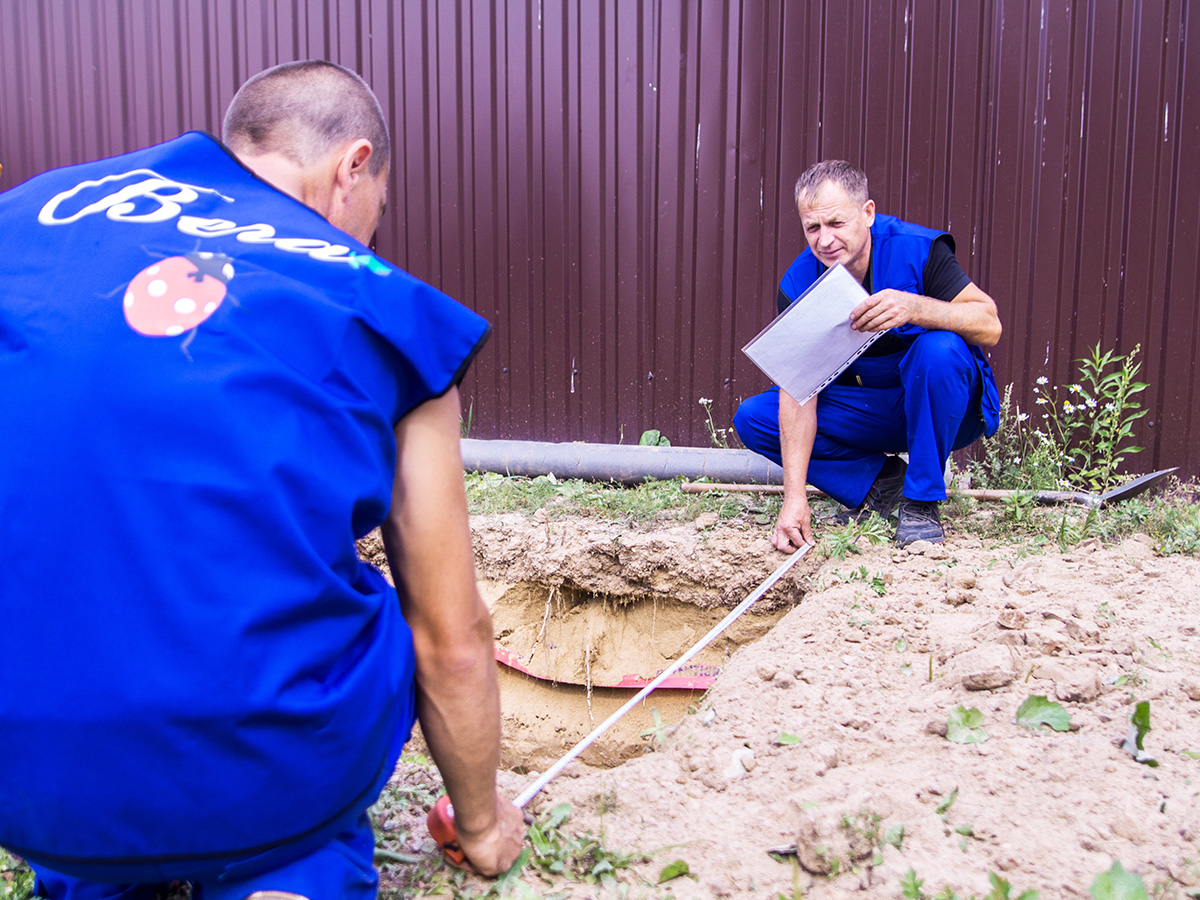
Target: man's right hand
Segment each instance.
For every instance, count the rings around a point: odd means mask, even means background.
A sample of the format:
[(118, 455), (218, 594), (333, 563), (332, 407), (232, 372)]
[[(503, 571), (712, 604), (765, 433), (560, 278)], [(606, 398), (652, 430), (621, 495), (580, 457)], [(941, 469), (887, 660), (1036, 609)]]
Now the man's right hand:
[(801, 492), (797, 497), (786, 493), (771, 541), (775, 548), (786, 553), (793, 553), (806, 544), (815, 544), (812, 529), (810, 509), (805, 492)]
[(495, 821), (492, 827), (479, 834), (473, 834), (456, 827), (459, 845), (466, 857), (466, 868), (481, 875), (492, 877), (505, 873), (520, 855), (526, 832), (524, 813), (509, 800), (496, 793)]

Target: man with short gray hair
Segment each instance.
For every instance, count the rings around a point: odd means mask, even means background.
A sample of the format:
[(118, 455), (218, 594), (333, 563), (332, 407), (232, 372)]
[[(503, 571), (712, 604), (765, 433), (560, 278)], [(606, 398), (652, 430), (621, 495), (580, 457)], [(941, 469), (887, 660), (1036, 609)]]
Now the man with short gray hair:
[(282, 64), (253, 76), (238, 91), (227, 109), (222, 128), (222, 139), (238, 156), (260, 156), (267, 153), (279, 153), (300, 166), (309, 166), (337, 151), (351, 138), (365, 138), (374, 150), (368, 167), (373, 175), (379, 175), (387, 169), (391, 155), (390, 139), (384, 113), (376, 97), (364, 80), (355, 72), (322, 60), (307, 60)]
[[(360, 77), (330, 62), (281, 65), (254, 78), (235, 96), (224, 126), (229, 147), (198, 131), (124, 156), (48, 172), (0, 195), (0, 614), (19, 639), (0, 658), (0, 843), (31, 862), (39, 896), (64, 900), (147, 900), (166, 891), (166, 881), (191, 881), (204, 900), (373, 898), (379, 889), (368, 809), (386, 784), (417, 717), (452, 801), (465, 867), (492, 876), (512, 866), (524, 838), (522, 814), (496, 788), (501, 721), (491, 618), (476, 588), (459, 444), (459, 383), (491, 327), (475, 313), (374, 255), (368, 247), (386, 203), (389, 142), (381, 107)], [(357, 556), (355, 540), (380, 526), (395, 586)], [(53, 536), (65, 527), (76, 535), (66, 565)]]
[(864, 172), (846, 161), (830, 160), (811, 166), (797, 181), (795, 199), (808, 246), (784, 275), (777, 298), (780, 313), (804, 294), (830, 266), (841, 264), (871, 295), (850, 313), (851, 328), (866, 332), (886, 332), (815, 398), (802, 405), (779, 388), (746, 399), (735, 412), (734, 425), (744, 445), (784, 466), (785, 496), (771, 541), (786, 553), (814, 540), (806, 487), (809, 482), (848, 507), (838, 518), (843, 522), (876, 513), (886, 518), (898, 507), (897, 544), (902, 547), (919, 540), (945, 541), (937, 504), (946, 497), (943, 473), (950, 453), (996, 431), (999, 405), (995, 381), (982, 347), (994, 346), (1002, 332), (994, 301), (968, 277), (956, 260), (951, 235), (876, 213)]

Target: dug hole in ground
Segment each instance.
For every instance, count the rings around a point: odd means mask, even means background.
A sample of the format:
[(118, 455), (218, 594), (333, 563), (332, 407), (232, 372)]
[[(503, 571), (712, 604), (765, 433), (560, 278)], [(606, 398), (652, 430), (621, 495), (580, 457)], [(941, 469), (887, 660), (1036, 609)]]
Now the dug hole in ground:
[[(1020, 545), (986, 548), (971, 535), (949, 534), (946, 546), (865, 547), (844, 559), (806, 558), (682, 675), (712, 681), (708, 690), (658, 690), (530, 802), (533, 814), (570, 802), (570, 830), (603, 833), (607, 847), (653, 856), (636, 868), (645, 879), (629, 896), (761, 897), (901, 897), (901, 880), (913, 869), (930, 896), (948, 886), (962, 897), (990, 892), (989, 871), (1046, 898), (1087, 896), (1095, 877), (1118, 861), (1160, 896), (1194, 896), (1200, 875), (1200, 563), (1188, 557), (1157, 557), (1149, 540), (1136, 536), (1112, 547), (1090, 540), (1068, 552), (1029, 556)], [(501, 656), (532, 673), (501, 665), (505, 737), (501, 788), (514, 795), (632, 694), (607, 687), (629, 674), (651, 677), (687, 650), (782, 561), (760, 528), (718, 523), (712, 514), (685, 525), (646, 531), (624, 524), (506, 514), (473, 518), (478, 577), (493, 610)], [(1059, 704), (1069, 715), (1069, 730), (1027, 729), (1013, 720), (1031, 695)], [(1139, 763), (1122, 747), (1136, 703), (1149, 701), (1151, 729), (1143, 745), (1158, 767)], [(947, 722), (960, 706), (983, 716), (965, 744), (947, 738)], [(651, 889), (664, 865), (683, 859), (693, 875)], [(554, 896), (597, 896), (595, 886), (556, 884)], [(387, 570), (376, 535), (363, 542), (363, 555)], [(771, 856), (767, 850), (795, 847), (793, 855)], [(411, 850), (428, 851), (417, 834)]]

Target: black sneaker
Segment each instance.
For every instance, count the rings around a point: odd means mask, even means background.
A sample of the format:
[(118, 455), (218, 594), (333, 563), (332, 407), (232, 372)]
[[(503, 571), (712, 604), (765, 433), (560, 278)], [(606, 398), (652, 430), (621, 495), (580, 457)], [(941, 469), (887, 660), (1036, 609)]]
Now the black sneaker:
[(835, 525), (844, 525), (852, 521), (859, 523), (868, 518), (873, 511), (886, 520), (901, 499), (907, 466), (906, 462), (898, 456), (889, 456), (862, 502), (852, 510), (844, 507), (831, 518)]
[(938, 508), (940, 501), (921, 501), (902, 498), (899, 503), (899, 519), (896, 536), (897, 547), (903, 548), (916, 541), (922, 540), (934, 543), (944, 543), (945, 539)]

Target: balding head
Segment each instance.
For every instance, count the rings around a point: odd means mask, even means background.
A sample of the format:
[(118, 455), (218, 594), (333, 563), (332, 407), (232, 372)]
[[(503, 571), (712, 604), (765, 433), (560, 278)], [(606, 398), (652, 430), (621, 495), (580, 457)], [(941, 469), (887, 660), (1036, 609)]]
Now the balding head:
[(238, 90), (225, 115), (222, 132), (223, 141), (240, 157), (276, 153), (303, 167), (310, 166), (358, 139), (370, 140), (372, 151), (368, 164), (371, 174), (378, 175), (386, 169), (390, 155), (390, 143), (386, 122), (378, 100), (363, 79), (352, 71), (327, 61), (311, 60), (283, 64), (255, 75)]

